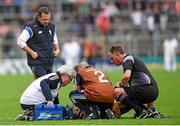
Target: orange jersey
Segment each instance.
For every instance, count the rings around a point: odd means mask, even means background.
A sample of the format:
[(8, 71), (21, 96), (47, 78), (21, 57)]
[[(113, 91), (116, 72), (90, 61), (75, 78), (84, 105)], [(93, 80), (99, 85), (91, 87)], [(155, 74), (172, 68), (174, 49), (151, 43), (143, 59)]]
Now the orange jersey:
[(112, 86), (107, 76), (102, 72), (92, 68), (81, 68), (78, 73), (83, 77), (84, 83), (82, 86), (83, 86), (85, 94), (88, 98), (90, 100), (96, 102), (100, 102), (113, 103), (115, 94)]

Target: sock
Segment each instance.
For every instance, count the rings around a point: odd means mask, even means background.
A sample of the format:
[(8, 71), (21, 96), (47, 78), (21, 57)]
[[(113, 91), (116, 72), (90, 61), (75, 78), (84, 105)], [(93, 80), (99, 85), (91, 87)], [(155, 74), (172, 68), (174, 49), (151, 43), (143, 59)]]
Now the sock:
[(128, 107), (130, 106), (126, 106), (120, 109), (121, 115), (122, 115), (130, 111), (132, 108)]
[(79, 100), (76, 100), (76, 103), (74, 103), (76, 107), (77, 106), (83, 114), (84, 111), (87, 115), (88, 115), (92, 113), (92, 112), (89, 106), (87, 105), (82, 104)]
[(149, 108), (151, 109), (153, 113), (158, 111), (157, 110), (154, 106), (153, 108)]
[(129, 106), (129, 107), (134, 109), (136, 113), (138, 113), (142, 112), (142, 108), (139, 106), (126, 96), (124, 95), (120, 95), (118, 99), (120, 101), (121, 101), (122, 104)]

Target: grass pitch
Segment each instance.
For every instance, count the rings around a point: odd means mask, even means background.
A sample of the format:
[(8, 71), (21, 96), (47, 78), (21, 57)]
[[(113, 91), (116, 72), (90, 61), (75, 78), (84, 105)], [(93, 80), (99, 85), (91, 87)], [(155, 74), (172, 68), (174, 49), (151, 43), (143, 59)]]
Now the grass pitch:
[[(132, 118), (134, 111), (130, 111), (130, 112), (124, 115), (123, 115), (121, 119), (109, 120), (71, 120), (49, 121), (14, 121), (15, 117), (22, 111), (20, 107), (19, 102), (20, 97), (23, 92), (33, 79), (32, 75), (18, 75), (0, 76), (0, 125), (21, 125), (75, 125), (118, 125), (120, 124), (125, 125), (129, 124), (130, 125), (141, 125), (139, 124), (150, 125), (154, 124), (157, 125), (180, 125), (180, 113), (179, 115), (180, 109), (180, 102), (179, 98), (180, 94), (180, 70), (174, 73), (169, 73), (164, 70), (162, 66), (157, 65), (153, 66), (149, 66), (151, 71), (158, 83), (159, 89), (159, 96), (155, 103), (159, 111), (171, 117), (164, 119), (141, 119), (137, 120)], [(63, 105), (70, 104), (70, 101), (68, 97), (69, 93), (72, 88), (72, 84), (68, 85), (70, 86), (64, 87), (60, 90), (60, 103)], [(120, 80), (122, 73), (122, 71), (113, 71), (109, 72), (106, 72), (113, 84)]]

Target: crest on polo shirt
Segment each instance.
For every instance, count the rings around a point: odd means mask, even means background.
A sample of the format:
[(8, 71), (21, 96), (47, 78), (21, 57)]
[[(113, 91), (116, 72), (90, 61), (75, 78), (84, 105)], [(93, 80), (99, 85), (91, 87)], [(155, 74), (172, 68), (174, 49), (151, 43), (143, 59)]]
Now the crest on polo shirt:
[(38, 34), (42, 34), (42, 31), (38, 31)]

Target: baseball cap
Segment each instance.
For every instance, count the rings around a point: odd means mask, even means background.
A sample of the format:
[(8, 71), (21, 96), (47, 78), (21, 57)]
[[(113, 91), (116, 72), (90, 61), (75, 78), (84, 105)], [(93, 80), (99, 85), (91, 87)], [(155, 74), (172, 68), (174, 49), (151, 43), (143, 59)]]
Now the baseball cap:
[(76, 76), (75, 75), (75, 71), (71, 68), (66, 65), (63, 65), (56, 70), (61, 74), (66, 74), (72, 77)]

